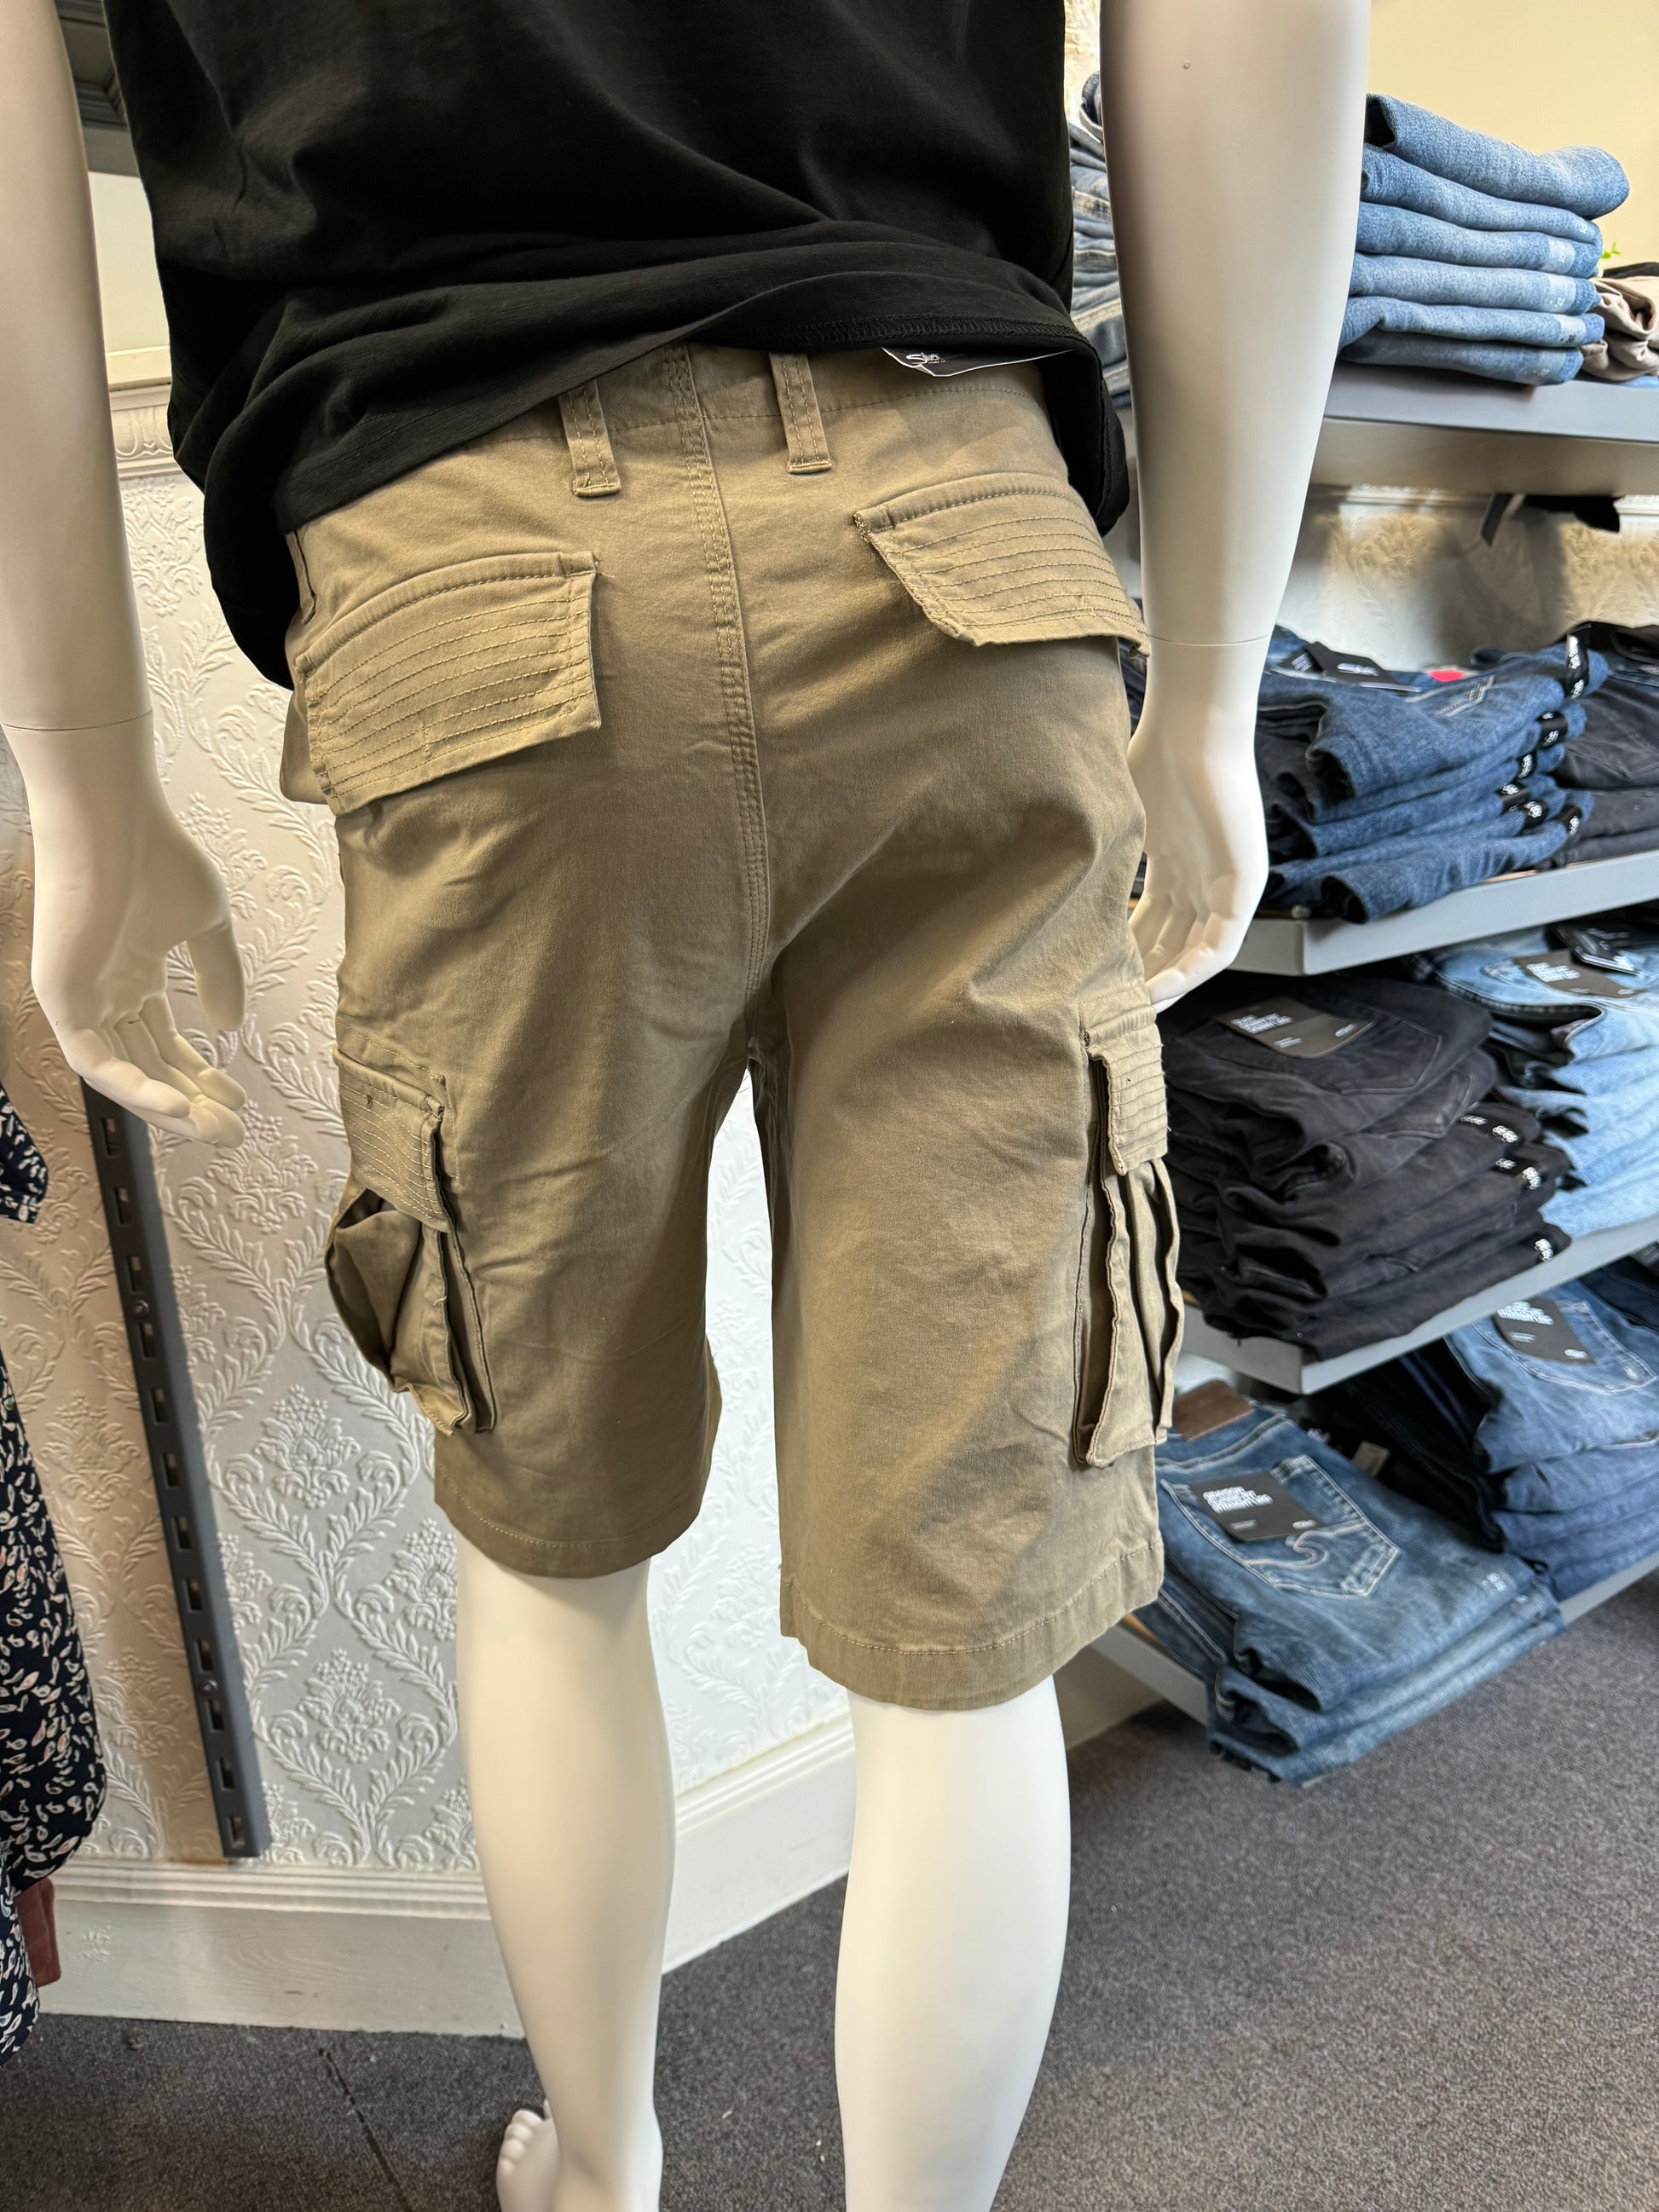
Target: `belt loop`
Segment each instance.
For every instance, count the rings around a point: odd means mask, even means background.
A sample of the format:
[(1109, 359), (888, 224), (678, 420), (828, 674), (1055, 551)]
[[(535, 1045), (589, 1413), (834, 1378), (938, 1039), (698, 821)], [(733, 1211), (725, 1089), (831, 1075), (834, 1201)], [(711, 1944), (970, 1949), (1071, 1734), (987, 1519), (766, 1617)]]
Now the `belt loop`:
[(619, 492), (622, 488), (597, 383), (592, 380), (558, 396), (559, 408), (573, 466), (574, 491), (579, 497), (599, 497)]
[(769, 357), (785, 432), (790, 473), (813, 473), (829, 471), (833, 465), (826, 439), (808, 357), (803, 354), (771, 354)]

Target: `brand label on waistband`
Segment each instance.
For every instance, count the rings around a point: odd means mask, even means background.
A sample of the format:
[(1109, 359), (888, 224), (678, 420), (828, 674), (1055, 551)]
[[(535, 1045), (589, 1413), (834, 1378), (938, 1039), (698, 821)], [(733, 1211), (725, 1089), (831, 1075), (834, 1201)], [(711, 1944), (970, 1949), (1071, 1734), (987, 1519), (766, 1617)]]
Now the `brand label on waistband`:
[(1251, 1402), (1226, 1383), (1213, 1379), (1176, 1395), (1171, 1409), (1171, 1425), (1184, 1440), (1195, 1440), (1255, 1410)]
[(1534, 980), (1554, 989), (1581, 996), (1607, 1000), (1620, 1000), (1644, 994), (1644, 986), (1628, 982), (1605, 970), (1591, 969), (1558, 955), (1545, 955), (1519, 961), (1518, 967)]
[(1284, 1539), (1328, 1525), (1321, 1516), (1295, 1497), (1275, 1475), (1266, 1474), (1194, 1486), (1194, 1494), (1224, 1532), (1237, 1541), (1249, 1542)]
[(1532, 1357), (1576, 1366), (1595, 1364), (1594, 1356), (1584, 1346), (1559, 1304), (1551, 1298), (1519, 1299), (1501, 1309), (1493, 1317), (1499, 1334), (1510, 1347)]
[(1056, 357), (1059, 349), (1052, 349), (1033, 353), (1016, 354), (958, 351), (940, 352), (924, 349), (903, 349), (885, 347), (881, 349), (901, 366), (935, 379), (949, 379), (990, 368), (1011, 366)]
[(1273, 1051), (1293, 1057), (1322, 1057), (1351, 1043), (1374, 1024), (1368, 1019), (1317, 1012), (1285, 996), (1264, 1001), (1219, 1018), (1227, 1027)]

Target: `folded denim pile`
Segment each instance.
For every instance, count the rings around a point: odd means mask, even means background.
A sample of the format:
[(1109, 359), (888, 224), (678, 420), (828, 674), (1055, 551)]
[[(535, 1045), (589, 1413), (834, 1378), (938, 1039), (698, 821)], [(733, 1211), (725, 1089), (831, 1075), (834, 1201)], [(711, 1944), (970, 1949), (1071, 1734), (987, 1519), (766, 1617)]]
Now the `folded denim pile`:
[(1602, 245), (1595, 218), (1621, 205), (1630, 189), (1624, 171), (1611, 154), (1587, 146), (1538, 155), (1455, 125), (1403, 100), (1374, 94), (1368, 102), (1357, 251), (1341, 339), (1342, 358), (1361, 363), (1443, 369), (1522, 384), (1561, 384), (1579, 373), (1588, 348), (1605, 340), (1604, 315), (1595, 281)]
[(1626, 264), (1602, 270), (1597, 278), (1598, 310), (1604, 324), (1603, 337), (1584, 349), (1584, 371), (1588, 376), (1613, 382), (1649, 384), (1659, 382), (1659, 262)]
[(1572, 1237), (1659, 1215), (1659, 920), (1634, 912), (1585, 923), (1565, 922), (1455, 946), (1426, 957), (1419, 969), (1491, 1018), (1487, 1048), (1500, 1066), (1494, 1092), (1504, 1106), (1536, 1117), (1545, 1139), (1565, 1160), (1562, 1188), (1549, 1206), (1551, 1221)]
[(1572, 858), (1588, 860), (1659, 848), (1659, 627), (1637, 629), (1590, 623), (1578, 633), (1602, 659), (1607, 671), (1606, 682), (1584, 701), (1583, 730), (1568, 741), (1559, 766), (1558, 781), (1593, 795), (1594, 811), (1575, 842)]
[[(1167, 1567), (1159, 1597), (1135, 1616), (1170, 1655), (1206, 1682), (1210, 1743), (1223, 1756), (1290, 1783), (1306, 1783), (1343, 1765), (1484, 1681), (1564, 1626), (1557, 1602), (1520, 1556), (1495, 1556), (1436, 1513), (1382, 1487), (1321, 1438), (1217, 1384), (1178, 1401), (1176, 1417), (1188, 1435), (1173, 1434), (1157, 1454), (1158, 1509)], [(1232, 1534), (1252, 1512), (1278, 1507), (1279, 1526), (1294, 1518), (1308, 1524), (1279, 1536)]]
[(1102, 362), (1105, 390), (1114, 397), (1127, 391), (1128, 376), (1117, 262), (1104, 159), (1097, 72), (1083, 87), (1077, 116), (1068, 124), (1073, 216), (1073, 258), (1071, 307), (1072, 318), (1091, 339)]
[(1536, 653), (1477, 652), (1469, 668), (1388, 672), (1363, 655), (1341, 653), (1277, 630), (1259, 693), (1256, 747), (1273, 864), (1263, 902), (1267, 908), (1362, 921), (1429, 902), (1492, 877), (1558, 864), (1571, 857), (1594, 802), (1565, 779), (1564, 747), (1584, 732), (1587, 700), (1607, 679), (1607, 662), (1572, 636)]
[(1659, 1275), (1639, 1259), (1595, 1272), (1536, 1299), (1518, 1300), (1492, 1316), (1324, 1394), (1313, 1403), (1316, 1419), (1340, 1437), (1371, 1444), (1385, 1482), (1462, 1524), (1483, 1543), (1537, 1566), (1559, 1599), (1566, 1599), (1659, 1552)]
[(1458, 1300), (1553, 1257), (1571, 1241), (1554, 1224), (1554, 1200), (1566, 1158), (1543, 1138), (1537, 1117), (1491, 1097), (1499, 1070), (1486, 1048), (1490, 1016), (1455, 992), (1367, 971), (1278, 981), (1230, 973), (1201, 988), (1160, 1015), (1171, 1134), (1170, 1165), (1182, 1234), (1178, 1279), (1211, 1324), (1237, 1336), (1267, 1335), (1328, 1358), (1405, 1333)]

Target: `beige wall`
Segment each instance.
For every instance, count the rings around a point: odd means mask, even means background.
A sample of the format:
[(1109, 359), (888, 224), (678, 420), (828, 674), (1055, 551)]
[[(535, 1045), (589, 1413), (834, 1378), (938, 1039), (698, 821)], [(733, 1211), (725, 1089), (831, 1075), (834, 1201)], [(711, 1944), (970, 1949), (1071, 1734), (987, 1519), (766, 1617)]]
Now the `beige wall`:
[(1540, 150), (1569, 143), (1595, 143), (1615, 153), (1632, 179), (1631, 198), (1602, 228), (1622, 259), (1659, 258), (1659, 0), (1375, 0), (1370, 84), (1460, 122)]

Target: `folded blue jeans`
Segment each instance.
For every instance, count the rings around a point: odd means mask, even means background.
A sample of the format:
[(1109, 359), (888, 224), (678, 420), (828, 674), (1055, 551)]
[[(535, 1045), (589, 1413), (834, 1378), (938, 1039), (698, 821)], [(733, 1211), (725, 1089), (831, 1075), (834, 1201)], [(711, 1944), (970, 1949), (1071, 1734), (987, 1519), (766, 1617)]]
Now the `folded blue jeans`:
[(1551, 1197), (1547, 1210), (1550, 1220), (1576, 1239), (1599, 1229), (1614, 1227), (1659, 1215), (1659, 1152), (1649, 1143), (1645, 1156), (1619, 1171), (1592, 1170), (1577, 1184), (1565, 1184)]
[(1511, 230), (1472, 228), (1368, 199), (1359, 206), (1356, 245), (1361, 255), (1403, 257), (1419, 261), (1480, 267), (1540, 270), (1577, 278), (1593, 278), (1599, 266), (1600, 234), (1592, 241), (1558, 237), (1540, 228)]
[[(1553, 818), (1568, 803), (1568, 794), (1552, 775), (1541, 771), (1522, 780), (1513, 779), (1514, 762), (1504, 763), (1511, 780), (1489, 789), (1470, 780), (1449, 790), (1437, 804), (1419, 794), (1313, 821), (1305, 820), (1292, 802), (1267, 785), (1264, 793), (1270, 844), (1275, 858), (1361, 854), (1390, 840), (1421, 837), (1429, 823), (1439, 840), (1457, 834), (1520, 834), (1525, 826)], [(1559, 758), (1561, 748), (1555, 747), (1543, 759)]]
[(1271, 911), (1301, 906), (1318, 914), (1360, 922), (1421, 906), (1498, 875), (1547, 866), (1565, 850), (1587, 810), (1588, 794), (1565, 793), (1566, 807), (1552, 818), (1524, 823), (1515, 834), (1504, 834), (1501, 815), (1495, 822), (1411, 839), (1395, 838), (1358, 851), (1272, 861), (1262, 905)]
[[(1214, 1620), (1226, 1622), (1229, 1664), (1320, 1712), (1330, 1714), (1362, 1692), (1419, 1673), (1529, 1587), (1531, 1577), (1514, 1562), (1494, 1562), (1438, 1517), (1401, 1499), (1273, 1408), (1256, 1407), (1194, 1441), (1172, 1435), (1157, 1452), (1159, 1520), (1169, 1566), (1202, 1595)], [(1245, 1543), (1229, 1534), (1200, 1502), (1200, 1492), (1243, 1486), (1267, 1474), (1320, 1517), (1324, 1526), (1282, 1539)]]
[(1525, 386), (1553, 386), (1573, 380), (1582, 370), (1585, 356), (1580, 346), (1543, 346), (1484, 343), (1464, 339), (1375, 331), (1342, 349), (1341, 359), (1363, 366), (1419, 368), (1467, 375)]
[(1232, 1761), (1293, 1785), (1309, 1784), (1352, 1763), (1394, 1735), (1467, 1694), (1565, 1626), (1558, 1603), (1547, 1587), (1534, 1577), (1533, 1587), (1509, 1601), (1492, 1618), (1419, 1672), (1356, 1698), (1333, 1717), (1316, 1716), (1231, 1668), (1182, 1607), (1187, 1587), (1171, 1577), (1153, 1605), (1138, 1615), (1176, 1659), (1206, 1681), (1211, 1747)]
[(1604, 324), (1600, 313), (1559, 314), (1474, 304), (1432, 305), (1408, 298), (1350, 296), (1346, 307), (1339, 343), (1342, 350), (1374, 334), (1421, 337), (1551, 349), (1585, 347), (1603, 337)]
[[(1552, 1039), (1563, 1060), (1576, 1063), (1659, 1048), (1659, 944), (1626, 946), (1620, 956), (1626, 963), (1624, 972), (1604, 974), (1582, 966), (1540, 928), (1448, 948), (1430, 957), (1442, 985), (1488, 1010), (1507, 1030)], [(1641, 1080), (1647, 1070), (1625, 1070), (1623, 1075)], [(1659, 1078), (1659, 1057), (1655, 1057), (1651, 1072)], [(1620, 1071), (1612, 1072), (1611, 1081), (1620, 1084)]]
[(1289, 737), (1306, 732), (1306, 764), (1297, 787), (1332, 803), (1410, 786), (1420, 787), (1435, 775), (1482, 768), (1501, 756), (1517, 757), (1558, 731), (1539, 732), (1539, 720), (1593, 690), (1606, 678), (1606, 662), (1571, 640), (1536, 653), (1509, 654), (1451, 683), (1408, 676), (1393, 687), (1354, 684), (1283, 666), (1266, 668), (1260, 686), (1260, 722)]
[[(1558, 315), (1583, 316), (1598, 313), (1599, 297), (1595, 284), (1588, 280), (1516, 267), (1474, 266), (1363, 252), (1355, 253), (1351, 276), (1351, 295), (1424, 304), (1540, 312)], [(1486, 336), (1486, 331), (1458, 331), (1455, 335)]]
[(1522, 202), (1495, 196), (1445, 178), (1379, 147), (1367, 146), (1362, 154), (1361, 196), (1364, 201), (1396, 206), (1471, 230), (1541, 232), (1594, 246), (1599, 258), (1603, 240), (1595, 223), (1570, 211), (1565, 205)]
[(1629, 181), (1613, 155), (1595, 147), (1571, 146), (1538, 155), (1498, 138), (1459, 125), (1406, 100), (1376, 94), (1367, 99), (1366, 141), (1444, 179), (1510, 201), (1567, 210), (1584, 219), (1596, 218), (1620, 207), (1629, 195)]

